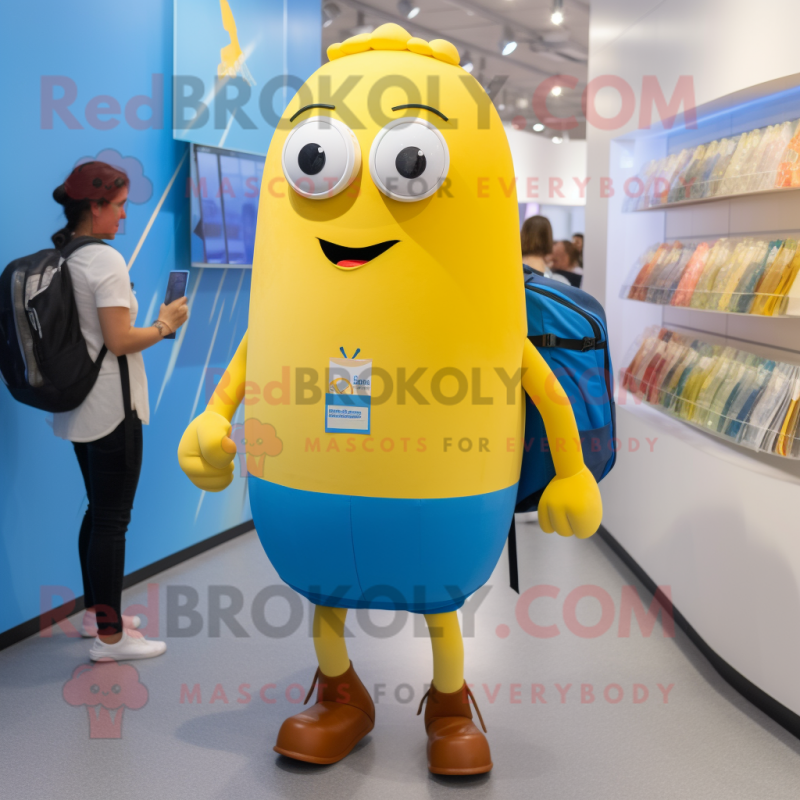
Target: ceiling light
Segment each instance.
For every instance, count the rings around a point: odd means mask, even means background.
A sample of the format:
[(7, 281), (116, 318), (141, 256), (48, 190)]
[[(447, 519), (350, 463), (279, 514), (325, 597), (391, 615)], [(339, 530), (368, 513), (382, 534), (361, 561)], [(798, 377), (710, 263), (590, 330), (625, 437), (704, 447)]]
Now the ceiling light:
[(516, 107), (522, 109), (527, 108), (529, 103), (527, 99), (523, 97), (521, 97), (516, 99)]
[(560, 144), (563, 142), (563, 138), (560, 136), (553, 136), (551, 140), (554, 144)]
[(461, 65), (463, 69), (469, 73), (473, 72), (474, 64), (469, 51), (465, 51), (461, 59)]
[(497, 105), (497, 107), (499, 111), (504, 111), (505, 109), (505, 104), (501, 103)]
[(331, 25), (335, 18), (339, 16), (341, 12), (338, 6), (332, 2), (327, 2), (322, 5), (323, 27), (327, 27)]
[(533, 130), (536, 132), (542, 132), (545, 128), (545, 126), (541, 123), (537, 123), (533, 125)]
[(415, 18), (420, 13), (420, 8), (412, 4), (411, 0), (399, 0), (397, 6), (399, 13), (409, 19)]
[(563, 0), (553, 0), (553, 10), (551, 16), (551, 22), (556, 25), (560, 25), (564, 22), (563, 5)]
[(517, 47), (517, 43), (511, 30), (508, 26), (504, 30), (503, 35), (499, 43), (499, 48), (502, 55), (504, 56), (511, 55)]
[(556, 97), (561, 96), (563, 90), (561, 86), (559, 85), (555, 85), (551, 90), (551, 94)]

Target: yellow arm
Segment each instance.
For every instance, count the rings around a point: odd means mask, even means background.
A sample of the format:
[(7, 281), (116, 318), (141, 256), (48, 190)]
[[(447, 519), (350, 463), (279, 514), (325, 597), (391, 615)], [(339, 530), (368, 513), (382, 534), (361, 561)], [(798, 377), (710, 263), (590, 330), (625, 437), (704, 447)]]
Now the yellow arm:
[(244, 390), (248, 336), (246, 332), (231, 361), (216, 388), (205, 410), (189, 424), (181, 439), (178, 449), (178, 460), (182, 470), (197, 487), (207, 491), (221, 491), (231, 483), (234, 471), (233, 460), (236, 453), (236, 445), (230, 437), (231, 421), (242, 399)]
[(564, 537), (574, 535), (586, 539), (597, 531), (602, 519), (602, 501), (595, 478), (584, 464), (578, 429), (569, 399), (551, 369), (530, 341), (526, 340), (523, 353), (523, 387), (541, 414), (545, 427), (555, 468), (556, 475), (546, 488), (539, 502), (539, 525), (547, 534), (555, 531)]

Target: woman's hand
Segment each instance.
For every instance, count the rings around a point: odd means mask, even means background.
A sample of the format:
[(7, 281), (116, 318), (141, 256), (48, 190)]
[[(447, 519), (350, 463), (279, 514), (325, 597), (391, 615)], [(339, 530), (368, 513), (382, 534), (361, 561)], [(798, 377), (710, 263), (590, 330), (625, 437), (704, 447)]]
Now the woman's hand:
[(187, 298), (183, 297), (168, 305), (161, 304), (159, 319), (163, 325), (144, 328), (132, 327), (130, 321), (130, 309), (126, 307), (101, 307), (97, 309), (104, 341), (109, 351), (118, 356), (139, 352), (161, 341), (164, 336), (175, 331), (188, 320)]
[(168, 333), (173, 333), (188, 320), (188, 313), (187, 298), (184, 296), (174, 301), (168, 305), (162, 304), (160, 308), (158, 319), (160, 320), (169, 328)]

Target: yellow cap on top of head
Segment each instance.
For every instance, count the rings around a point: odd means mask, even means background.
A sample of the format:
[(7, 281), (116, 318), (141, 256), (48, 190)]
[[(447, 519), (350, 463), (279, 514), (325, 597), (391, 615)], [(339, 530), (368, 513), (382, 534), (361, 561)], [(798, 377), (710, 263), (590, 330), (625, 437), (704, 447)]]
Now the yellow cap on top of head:
[(394, 23), (385, 23), (369, 34), (359, 34), (349, 38), (343, 42), (330, 45), (327, 50), (328, 59), (332, 61), (345, 56), (370, 50), (407, 50), (414, 53), (434, 58), (443, 62), (458, 66), (460, 62), (460, 57), (457, 49), (453, 44), (442, 39), (436, 39), (428, 42), (410, 35), (404, 28)]

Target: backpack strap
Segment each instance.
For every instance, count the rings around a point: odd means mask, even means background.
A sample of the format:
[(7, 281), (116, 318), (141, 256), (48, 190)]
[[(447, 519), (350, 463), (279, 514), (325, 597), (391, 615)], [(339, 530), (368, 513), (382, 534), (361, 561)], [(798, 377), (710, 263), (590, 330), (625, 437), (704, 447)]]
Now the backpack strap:
[(80, 236), (74, 238), (60, 250), (61, 257), (66, 260), (75, 252), (79, 249), (90, 244), (101, 244), (105, 246), (108, 244), (104, 241), (91, 236)]
[(605, 342), (592, 337), (585, 337), (581, 339), (567, 339), (558, 337), (554, 334), (549, 333), (540, 335), (528, 337), (529, 341), (538, 348), (556, 347), (569, 350), (583, 352), (600, 349), (604, 348)]
[(129, 369), (126, 355), (118, 356), (122, 389), (123, 403), (125, 416), (124, 421), (126, 464), (129, 468), (133, 467), (134, 438), (133, 411), (131, 407), (131, 395)]
[(513, 514), (508, 537), (508, 550), (509, 572), (510, 586), (512, 590), (519, 594), (519, 582), (518, 567), (517, 548), (515, 518)]
[[(60, 250), (60, 255), (66, 261), (75, 252), (85, 246), (91, 244), (98, 244), (107, 245), (107, 242), (90, 236), (80, 236), (74, 238)], [(104, 342), (94, 362), (96, 366), (101, 364), (107, 352), (107, 348)], [(128, 409), (130, 404), (125, 405)]]

